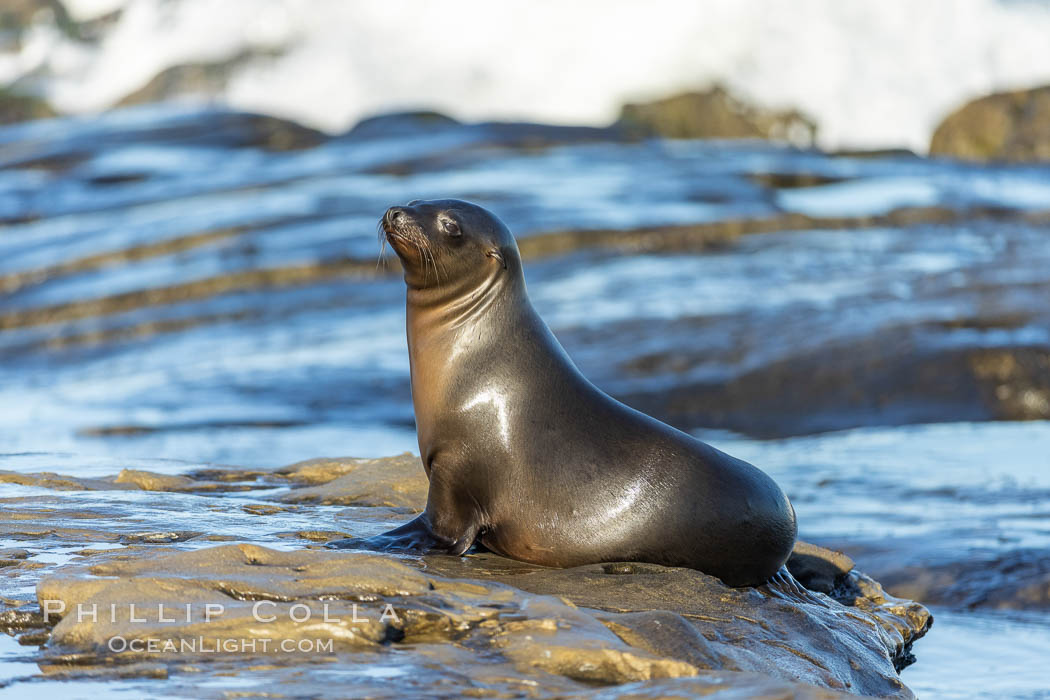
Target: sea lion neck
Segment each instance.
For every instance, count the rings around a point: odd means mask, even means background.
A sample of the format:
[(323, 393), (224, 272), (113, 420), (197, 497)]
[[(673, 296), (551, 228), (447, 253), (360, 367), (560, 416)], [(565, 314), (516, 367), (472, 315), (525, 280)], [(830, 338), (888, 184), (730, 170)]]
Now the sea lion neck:
[(452, 331), (469, 324), (478, 322), (501, 306), (499, 300), (526, 296), (524, 280), (520, 273), (496, 268), (479, 278), (461, 280), (428, 287), (408, 286), (406, 299), (410, 330), (421, 332), (433, 332)]

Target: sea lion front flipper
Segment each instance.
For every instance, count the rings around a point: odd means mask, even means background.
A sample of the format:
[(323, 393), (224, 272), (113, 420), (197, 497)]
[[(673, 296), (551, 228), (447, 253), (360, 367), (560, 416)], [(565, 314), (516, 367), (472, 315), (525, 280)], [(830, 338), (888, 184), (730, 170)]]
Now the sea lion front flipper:
[(413, 520), (385, 533), (366, 538), (347, 538), (327, 542), (326, 547), (344, 549), (357, 549), (387, 552), (402, 552), (425, 553), (436, 552), (460, 555), (467, 551), (474, 542), (474, 534), (454, 539), (442, 537), (434, 533), (425, 512)]
[(416, 518), (392, 530), (367, 538), (346, 538), (327, 543), (327, 547), (346, 549), (350, 548), (389, 552), (426, 552), (446, 549), (450, 543), (437, 538), (432, 532), (425, 512), (424, 513)]
[(326, 543), (328, 547), (346, 549), (362, 549), (387, 552), (444, 553), (460, 556), (470, 549), (477, 537), (479, 526), (475, 510), (471, 508), (461, 489), (456, 489), (446, 481), (446, 473), (457, 473), (447, 467), (440, 468), (432, 464), (429, 471), (430, 481), (427, 504), (424, 512), (411, 521), (392, 530), (367, 538), (347, 538)]

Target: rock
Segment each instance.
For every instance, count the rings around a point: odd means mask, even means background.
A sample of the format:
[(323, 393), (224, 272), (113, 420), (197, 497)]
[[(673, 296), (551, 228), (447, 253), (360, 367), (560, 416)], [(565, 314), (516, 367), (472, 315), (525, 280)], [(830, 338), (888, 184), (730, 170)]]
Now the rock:
[[(805, 589), (786, 578), (758, 588), (733, 589), (698, 571), (635, 563), (603, 564), (563, 569), (546, 569), (511, 563), (494, 555), (474, 555), (464, 559), (426, 556), (428, 569), (449, 576), (484, 576), (532, 593), (562, 597), (579, 606), (607, 612), (598, 616), (624, 641), (654, 654), (686, 661), (699, 668), (754, 672), (850, 692), (872, 695), (909, 695), (896, 673), (914, 660), (910, 646), (925, 634), (932, 620), (928, 610), (918, 604), (887, 596), (876, 582), (854, 570), (845, 577), (835, 599)], [(810, 555), (828, 557), (830, 566), (839, 566), (842, 556), (810, 545)]]
[(288, 510), (290, 509), (270, 504), (246, 504), (241, 507), (243, 511), (250, 514), (263, 516), (270, 515)]
[(455, 131), (460, 140), (459, 147), (435, 157), (412, 158), (402, 161), (387, 162), (380, 169), (369, 171), (400, 175), (433, 171), (458, 160), (461, 164), (466, 152), (490, 149), (494, 147), (530, 151), (568, 144), (626, 140), (633, 136), (618, 125), (597, 127), (554, 125), (526, 122), (486, 122), (465, 124), (441, 113), (430, 111), (414, 111), (384, 114), (364, 119), (354, 126), (344, 137), (350, 139), (401, 138), (438, 132)]
[(772, 189), (791, 189), (817, 187), (845, 182), (850, 178), (833, 176), (820, 173), (808, 172), (757, 172), (746, 175), (748, 180)]
[(28, 558), (29, 554), (28, 550), (17, 548), (4, 548), (0, 550), (0, 558), (11, 560), (23, 560)]
[(436, 150), (422, 143), (420, 149), (405, 149), (400, 156), (386, 159), (363, 170), (369, 174), (402, 177), (458, 169), (471, 162), (487, 162), (495, 150), (537, 152), (556, 147), (577, 144), (637, 141), (639, 136), (616, 125), (608, 127), (566, 126), (519, 122), (488, 122), (464, 124), (436, 112), (411, 112), (372, 117), (361, 122), (342, 138), (349, 140), (366, 140), (386, 138), (411, 138), (426, 134), (441, 133), (444, 146)]
[(313, 542), (326, 542), (331, 540), (340, 539), (348, 537), (346, 532), (334, 530), (299, 530), (297, 531), (281, 532), (275, 533), (277, 537), (284, 539), (304, 539)]
[(492, 630), (492, 644), (519, 669), (535, 669), (581, 681), (613, 684), (658, 678), (690, 677), (696, 675), (697, 669), (691, 664), (635, 648), (631, 649), (597, 618), (588, 611), (578, 610), (559, 599), (524, 596), (518, 611), (527, 610), (527, 619), (500, 620), (492, 626), (483, 624), (487, 631)]
[(347, 137), (360, 138), (398, 138), (456, 127), (462, 125), (456, 119), (435, 111), (407, 111), (382, 114), (362, 119), (347, 133)]
[(7, 48), (12, 44), (20, 48), (25, 31), (36, 25), (52, 25), (70, 36), (75, 36), (76, 25), (70, 18), (61, 0), (5, 0), (0, 7), (0, 51)]
[(930, 155), (954, 157), (969, 160), (987, 161), (991, 160), (1032, 162), (1050, 160), (1050, 85), (1037, 88), (992, 94), (969, 102), (952, 113), (939, 124), (932, 137), (929, 150)]
[[(907, 226), (925, 223), (949, 223), (989, 216), (993, 212), (971, 211), (961, 213), (938, 207), (907, 207), (894, 210), (884, 215), (847, 217), (812, 217), (790, 211), (767, 216), (675, 225), (663, 225), (637, 228), (565, 230), (548, 231), (522, 238), (518, 243), (523, 258), (529, 260), (569, 254), (581, 250), (611, 251), (626, 255), (647, 252), (696, 252), (721, 249), (734, 243), (741, 236), (784, 231), (858, 229)], [(790, 187), (791, 177), (766, 174), (754, 177), (770, 187)]]
[(23, 562), (29, 558), (29, 553), (27, 550), (18, 548), (4, 548), (0, 550), (0, 568), (20, 566)]
[[(251, 545), (237, 545), (152, 557), (113, 560), (42, 580), (37, 591), (42, 610), (70, 610), (54, 628), (51, 640), (57, 651), (86, 651), (104, 654), (111, 638), (160, 640), (177, 644), (168, 650), (178, 658), (182, 640), (331, 638), (341, 649), (372, 646), (393, 641), (410, 643), (460, 638), (464, 632), (475, 631), (482, 645), (502, 650), (515, 665), (568, 675), (631, 680), (695, 674), (690, 665), (629, 650), (597, 620), (558, 601), (523, 596), (506, 586), (437, 579), (387, 557), (319, 551), (281, 552)], [(109, 610), (115, 603), (118, 614), (98, 620), (78, 618), (76, 611), (96, 604)], [(544, 648), (561, 650), (550, 656), (535, 648), (538, 636), (554, 643)], [(546, 621), (552, 617), (567, 621), (563, 627)], [(522, 620), (527, 617), (542, 616), (537, 624)]]
[(885, 573), (880, 576), (884, 585), (896, 594), (933, 604), (950, 606), (957, 609), (989, 608), (1003, 610), (1050, 610), (1050, 554), (1040, 549), (1021, 549), (989, 556), (975, 556), (966, 561), (931, 562), (922, 566), (885, 566)]
[[(77, 41), (86, 42), (97, 41), (101, 39), (103, 31), (109, 28), (121, 14), (121, 8), (117, 8), (94, 19), (78, 22), (71, 17), (62, 0), (4, 0), (0, 10), (0, 32), (5, 34), (9, 32), (16, 43), (20, 43), (25, 30), (36, 24), (50, 24), (68, 37)], [(10, 39), (0, 34), (0, 48), (4, 48), (3, 41)]]
[[(349, 457), (342, 458), (317, 458), (299, 462), (277, 469), (276, 474), (296, 484), (313, 486), (328, 483), (360, 467), (366, 460)], [(400, 457), (411, 458), (410, 454), (406, 453)]]
[(808, 589), (834, 596), (834, 591), (842, 589), (846, 584), (846, 579), (855, 566), (853, 560), (843, 553), (830, 550), (802, 541), (797, 541), (787, 564), (790, 573)]
[(42, 666), (48, 680), (89, 682), (94, 680), (111, 682), (115, 679), (125, 680), (134, 679), (167, 680), (169, 676), (168, 669), (163, 664), (144, 662), (140, 662), (114, 667), (93, 668), (84, 666), (75, 666), (71, 668), (65, 668), (59, 665), (47, 664)]
[(30, 630), (44, 629), (52, 626), (45, 620), (41, 610), (31, 610), (21, 607), (0, 612), (0, 628), (10, 634)]
[[(255, 289), (276, 289), (293, 286), (301, 286), (336, 277), (374, 278), (378, 276), (375, 260), (340, 258), (233, 272), (169, 286), (116, 294), (99, 298), (80, 300), (0, 314), (0, 331), (12, 328), (76, 320), (98, 315), (104, 316), (124, 311), (194, 299), (204, 299), (218, 295)], [(81, 435), (104, 436), (146, 434), (165, 429), (154, 426), (125, 425), (93, 427), (82, 431)], [(233, 140), (244, 139), (239, 145), (266, 147), (253, 136), (236, 130), (227, 134), (214, 133), (202, 138), (218, 140), (226, 138)], [(226, 427), (290, 427), (270, 421), (263, 424), (256, 422), (236, 422)], [(146, 323), (141, 332), (157, 332), (164, 324)], [(177, 326), (181, 329), (197, 324), (193, 321)], [(0, 290), (8, 285), (8, 281), (0, 278)], [(21, 286), (17, 280), (12, 286)]]
[(145, 532), (125, 534), (120, 537), (121, 544), (169, 544), (187, 541), (195, 538), (204, 533), (196, 531), (160, 531), (158, 532)]
[(913, 644), (928, 632), (933, 623), (933, 617), (928, 609), (916, 602), (887, 594), (879, 582), (855, 570), (843, 582), (843, 587), (834, 589), (831, 596), (844, 605), (865, 611), (877, 619), (879, 624), (887, 635), (886, 640), (890, 653), (890, 661), (898, 672), (915, 662), (916, 658), (912, 652)]
[(234, 112), (217, 112), (203, 125), (210, 132), (203, 137), (210, 141), (218, 141), (229, 147), (256, 147), (271, 151), (286, 151), (312, 148), (326, 142), (329, 138), (323, 133), (290, 120), (272, 116)]
[[(808, 590), (786, 575), (759, 589), (732, 589), (699, 572), (624, 561), (569, 569), (548, 569), (491, 555), (409, 557), (324, 549), (313, 543), (298, 551), (277, 551), (253, 544), (235, 544), (184, 551), (187, 541), (198, 548), (210, 536), (155, 522), (97, 530), (63, 528), (68, 521), (115, 515), (106, 512), (11, 507), (0, 520), (0, 534), (13, 540), (35, 538), (58, 542), (119, 542), (123, 549), (80, 549), (73, 563), (57, 568), (48, 561), (33, 571), (8, 566), (22, 586), (35, 584), (40, 611), (68, 611), (58, 624), (15, 630), (25, 644), (47, 644), (40, 665), (57, 678), (104, 678), (147, 662), (164, 672), (194, 666), (204, 675), (274, 668), (274, 682), (291, 682), (305, 665), (331, 660), (384, 667), (394, 655), (396, 665), (423, 670), (404, 680), (406, 688), (448, 687), (453, 695), (480, 688), (512, 695), (536, 683), (548, 693), (567, 695), (592, 691), (594, 685), (634, 684), (642, 694), (771, 688), (787, 697), (829, 697), (833, 691), (909, 697), (896, 672), (912, 660), (911, 645), (929, 628), (930, 614), (919, 605), (887, 596), (878, 584), (855, 570), (846, 556), (800, 542), (790, 563), (798, 578), (821, 593)], [(341, 515), (356, 523), (401, 517), (425, 504), (426, 480), (417, 458), (409, 454), (389, 459), (315, 459), (275, 470), (229, 470), (254, 485), (287, 486), (286, 498), (313, 501), (404, 503), (397, 507), (350, 507)], [(204, 479), (234, 489), (239, 483), (209, 468), (169, 481), (138, 469), (95, 480), (101, 488), (153, 486), (180, 489)], [(310, 506), (250, 509), (261, 504), (236, 502), (236, 515), (271, 524), (295, 509), (292, 523), (311, 513)], [(347, 534), (341, 531), (289, 529), (268, 533), (279, 541), (324, 542)], [(109, 646), (116, 638), (153, 643), (143, 651)], [(259, 647), (267, 639), (307, 645), (290, 651)], [(14, 600), (10, 625), (21, 625), (28, 608)], [(254, 648), (221, 649), (222, 640), (254, 640)], [(77, 616), (78, 605), (99, 610), (98, 618)], [(273, 664), (290, 653), (299, 655), (293, 664)], [(201, 497), (221, 498), (224, 489)]]
[(485, 122), (475, 125), (479, 128), (482, 139), (477, 145), (487, 148), (496, 147), (525, 151), (541, 151), (552, 147), (576, 144), (610, 142), (638, 141), (638, 134), (618, 124), (602, 127), (570, 126), (541, 124), (526, 122)]
[(5, 471), (0, 471), (0, 483), (10, 483), (59, 490), (138, 490), (194, 493), (216, 491), (220, 492), (249, 490), (260, 486), (249, 484), (240, 484), (227, 481), (220, 482), (202, 481), (189, 476), (160, 474), (143, 470), (124, 469), (118, 475), (98, 478), (68, 476), (50, 472), (28, 473)]
[(233, 72), (260, 59), (264, 60), (274, 58), (280, 55), (279, 50), (274, 52), (245, 50), (225, 60), (174, 65), (163, 70), (152, 78), (144, 85), (121, 98), (114, 106), (119, 107), (150, 103), (188, 97), (211, 98), (223, 93)]
[[(617, 231), (570, 231), (526, 237), (519, 244), (524, 257), (538, 258), (588, 249), (622, 253), (727, 250), (726, 261), (770, 256), (766, 247), (796, 250), (786, 234), (755, 241), (751, 234), (797, 230), (800, 237), (828, 240), (810, 231), (843, 229), (842, 249), (862, 250), (862, 240), (900, 252), (931, 244), (941, 251), (961, 251), (970, 241), (994, 241), (987, 251), (942, 271), (873, 270), (855, 281), (865, 289), (818, 302), (798, 297), (778, 306), (771, 288), (754, 277), (749, 282), (729, 271), (725, 281), (742, 300), (702, 302), (700, 310), (669, 318), (637, 318), (557, 328), (557, 335), (591, 381), (629, 405), (686, 431), (700, 427), (732, 430), (756, 437), (784, 437), (859, 427), (944, 422), (1050, 419), (1050, 350), (1045, 331), (1050, 321), (1044, 290), (1049, 280), (1045, 263), (1046, 213), (1019, 216), (986, 211), (965, 213), (930, 207), (896, 210), (886, 215), (840, 219), (785, 213), (769, 217)], [(809, 275), (821, 266), (821, 242), (810, 251), (799, 245), (799, 263), (787, 262), (782, 270), (768, 269), (769, 275)], [(830, 274), (847, 288), (856, 282), (840, 272)]]
[[(957, 330), (952, 324), (916, 324), (881, 328), (877, 332), (832, 340), (822, 345), (800, 343), (774, 357), (759, 358), (763, 346), (738, 342), (742, 372), (715, 381), (681, 380), (667, 390), (618, 393), (617, 397), (634, 407), (676, 425), (729, 429), (760, 437), (780, 437), (875, 425), (899, 425), (953, 421), (1026, 420), (1050, 420), (1050, 345), (1004, 343), (994, 348), (950, 343)], [(670, 373), (687, 376), (694, 373), (696, 365), (712, 361), (710, 353), (702, 355), (680, 346), (673, 350), (630, 359), (623, 368), (630, 374), (649, 376)], [(730, 322), (735, 337), (750, 336), (755, 329), (741, 328)], [(1036, 317), (1023, 321), (1022, 326), (1040, 326)], [(705, 318), (705, 332), (713, 333), (716, 325)]]
[(688, 92), (645, 103), (633, 103), (623, 105), (617, 125), (661, 137), (703, 139), (769, 139), (789, 142), (796, 145), (809, 146), (815, 141), (817, 126), (813, 120), (796, 110), (772, 111), (748, 104), (733, 95), (724, 86), (716, 85), (705, 91)]
[[(170, 475), (125, 468), (115, 477), (82, 478), (47, 472), (31, 473), (0, 471), (0, 482), (60, 490), (139, 490), (184, 493), (223, 493), (272, 488), (292, 484), (292, 488), (274, 497), (279, 501), (290, 504), (303, 503), (380, 507), (397, 510), (396, 517), (419, 511), (425, 506), (429, 484), (418, 457), (406, 452), (400, 456), (374, 459), (328, 458), (309, 460), (275, 470), (230, 470), (226, 475), (217, 469), (198, 470), (185, 475)], [(271, 504), (245, 504), (240, 507), (245, 512), (261, 515), (270, 515), (295, 509)]]
[(319, 485), (293, 489), (277, 498), (284, 503), (316, 503), (324, 505), (346, 505), (400, 507), (421, 511), (425, 505), (429, 483), (418, 457), (406, 452), (398, 457), (371, 459), (313, 460), (291, 466), (276, 472), (286, 478)]
[[(330, 640), (328, 654), (397, 654), (397, 664), (424, 669), (430, 680), (461, 692), (475, 683), (541, 684), (548, 692), (586, 691), (589, 684), (625, 684), (677, 678), (618, 690), (615, 697), (692, 692), (771, 688), (784, 697), (834, 697), (824, 688), (873, 695), (911, 697), (893, 670), (892, 613), (874, 592), (858, 588), (858, 604), (848, 608), (787, 578), (754, 589), (732, 589), (699, 572), (638, 564), (597, 565), (563, 570), (546, 569), (487, 555), (425, 558), (423, 571), (386, 555), (308, 550), (282, 552), (243, 543), (178, 553), (114, 553), (105, 560), (66, 566), (38, 583), (37, 601), (51, 623), (60, 609), (64, 612), (52, 631), (45, 662), (58, 670), (72, 663), (103, 668), (116, 655), (123, 662), (179, 663), (226, 658), (243, 664), (278, 652), (259, 640)], [(112, 648), (113, 639), (152, 641), (154, 652)], [(911, 603), (917, 617), (899, 622), (920, 636), (929, 620)], [(221, 647), (223, 639), (257, 641), (249, 650)], [(96, 619), (77, 611), (104, 610)]]
[(190, 471), (185, 475), (195, 480), (201, 481), (224, 482), (254, 481), (271, 476), (272, 471), (263, 469), (248, 469), (229, 467), (210, 467)]
[(30, 25), (36, 17), (51, 10), (56, 5), (61, 4), (52, 0), (6, 0), (0, 10), (0, 30), (18, 31)]
[[(0, 534), (4, 539), (20, 541), (62, 540), (73, 543), (111, 543), (118, 542), (121, 536), (109, 530), (55, 526), (56, 521), (65, 523), (77, 518), (79, 513), (60, 512), (50, 509), (43, 509), (37, 512), (18, 511), (12, 514), (9, 504), (5, 504), (5, 511), (0, 512)], [(23, 561), (23, 565), (34, 563)], [(8, 559), (20, 560), (15, 556)]]
[(0, 125), (39, 119), (50, 118), (56, 116), (56, 112), (51, 107), (46, 100), (32, 95), (19, 93), (7, 88), (0, 87)]
[(163, 475), (141, 470), (123, 469), (115, 479), (115, 483), (124, 484), (132, 484), (143, 490), (164, 491), (179, 491), (190, 490), (196, 482), (192, 479), (185, 476)]
[(105, 479), (82, 478), (62, 475), (51, 472), (26, 473), (7, 471), (0, 471), (0, 483), (11, 483), (26, 486), (31, 486), (59, 490), (94, 490), (117, 489), (134, 489), (135, 485), (124, 483), (118, 483), (112, 477)]

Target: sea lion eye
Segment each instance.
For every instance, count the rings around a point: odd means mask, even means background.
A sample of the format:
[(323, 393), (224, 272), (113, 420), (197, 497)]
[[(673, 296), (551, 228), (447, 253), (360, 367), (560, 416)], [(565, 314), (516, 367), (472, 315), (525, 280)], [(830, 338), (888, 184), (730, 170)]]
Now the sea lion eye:
[(448, 235), (453, 236), (458, 236), (462, 234), (458, 225), (455, 221), (449, 219), (443, 221), (443, 226), (444, 230)]

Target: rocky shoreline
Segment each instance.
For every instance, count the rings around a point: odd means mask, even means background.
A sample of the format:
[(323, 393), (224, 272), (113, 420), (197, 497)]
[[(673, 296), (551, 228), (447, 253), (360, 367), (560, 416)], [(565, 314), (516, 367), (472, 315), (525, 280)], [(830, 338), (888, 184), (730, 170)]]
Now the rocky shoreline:
[[(530, 142), (532, 147), (547, 145), (563, 140), (635, 140), (649, 138), (730, 140), (741, 139), (769, 140), (799, 147), (812, 148), (819, 130), (818, 121), (796, 110), (770, 110), (744, 102), (718, 84), (710, 88), (673, 95), (649, 103), (625, 103), (617, 120), (605, 128), (491, 123), (494, 132), (504, 127), (519, 134), (531, 125), (535, 133)], [(931, 135), (929, 156), (993, 162), (1047, 162), (1050, 158), (1050, 97), (1050, 86), (1040, 86), (1026, 90), (993, 94), (972, 100), (946, 116)], [(222, 67), (203, 63), (168, 69), (154, 81), (119, 102), (114, 108), (159, 103), (181, 96), (186, 89), (185, 81), (202, 81), (216, 91), (221, 84)], [(43, 98), (15, 87), (0, 87), (0, 126), (60, 116)], [(278, 150), (314, 145), (329, 137), (287, 119), (261, 115), (251, 116), (269, 123), (270, 138), (262, 137), (262, 146)], [(431, 112), (380, 115), (360, 121), (348, 134), (361, 133), (365, 130), (386, 133), (393, 122), (410, 125), (417, 119), (444, 124), (458, 124), (453, 118)], [(876, 152), (844, 151), (839, 155), (909, 155), (911, 151), (885, 149)]]
[[(54, 492), (100, 493), (92, 508), (49, 508), (41, 497), (7, 498), (0, 520), (0, 538), (25, 542), (30, 550), (4, 550), (0, 576), (35, 595), (3, 600), (0, 625), (19, 639), (46, 679), (163, 678), (177, 681), (158, 692), (175, 691), (193, 678), (263, 669), (271, 684), (299, 682), (303, 664), (385, 664), (424, 668), (419, 678), (398, 680), (398, 691), (426, 694), (433, 686), (468, 694), (586, 695), (598, 686), (624, 693), (755, 693), (772, 688), (788, 697), (832, 697), (835, 691), (887, 697), (912, 697), (897, 673), (914, 659), (911, 646), (927, 632), (933, 617), (919, 604), (892, 597), (843, 555), (801, 542), (788, 567), (793, 572), (757, 589), (734, 589), (696, 571), (630, 563), (610, 563), (562, 570), (531, 566), (479, 551), (460, 558), (441, 556), (412, 557), (326, 550), (322, 543), (408, 517), (425, 503), (425, 477), (415, 456), (313, 460), (276, 470), (200, 469), (177, 475), (129, 469), (110, 477), (85, 478), (46, 473), (0, 472), (0, 482)], [(182, 493), (208, 510), (236, 510), (256, 523), (261, 537), (214, 536), (205, 531), (165, 531), (162, 523), (121, 522), (121, 495), (139, 493), (158, 502)], [(351, 518), (346, 528), (273, 532), (284, 516), (304, 517), (333, 510), (321, 504), (344, 506)], [(73, 553), (58, 566), (39, 554), (40, 548)], [(262, 646), (292, 640), (323, 654)], [(93, 522), (114, 522), (116, 526), (93, 527)], [(241, 640), (235, 650), (223, 640)]]

